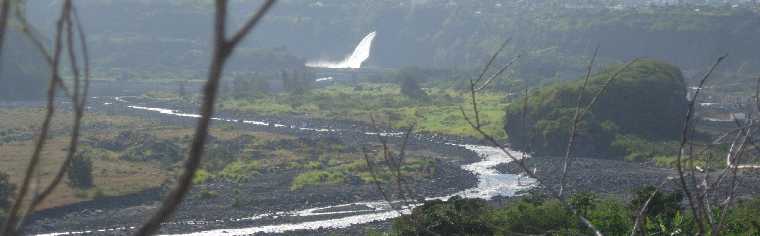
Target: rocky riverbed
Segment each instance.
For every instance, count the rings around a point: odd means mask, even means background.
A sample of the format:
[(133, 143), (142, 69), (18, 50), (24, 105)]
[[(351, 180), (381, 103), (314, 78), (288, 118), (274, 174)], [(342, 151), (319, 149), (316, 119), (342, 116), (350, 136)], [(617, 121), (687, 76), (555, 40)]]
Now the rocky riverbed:
[[(657, 167), (650, 164), (617, 160), (610, 160), (594, 158), (576, 158), (570, 167), (566, 179), (566, 190), (571, 193), (578, 192), (592, 192), (603, 195), (628, 199), (634, 190), (647, 186), (662, 186), (661, 190), (668, 191), (674, 191), (681, 188), (676, 181), (677, 173), (674, 169)], [(563, 157), (532, 157), (524, 161), (529, 170), (535, 170), (536, 174), (548, 188), (559, 190), (563, 161)], [(740, 180), (737, 190), (742, 196), (757, 196), (760, 192), (760, 187), (756, 184), (760, 179), (759, 173), (755, 171), (740, 172)], [(525, 172), (517, 163), (509, 163), (498, 166), (497, 169), (505, 173), (520, 174)], [(720, 174), (716, 171), (712, 173), (713, 178)], [(696, 173), (701, 178), (705, 173)]]
[[(276, 217), (253, 219), (244, 219), (250, 216), (359, 202), (382, 201), (382, 195), (375, 184), (351, 183), (338, 186), (309, 187), (294, 191), (290, 190), (290, 183), (299, 173), (296, 169), (274, 173), (266, 173), (246, 182), (213, 181), (196, 187), (171, 222), (165, 225), (163, 233), (183, 233), (225, 227), (237, 227), (298, 222), (306, 220), (319, 220), (328, 216), (315, 215), (307, 217)], [(162, 195), (166, 193), (167, 187), (121, 197), (107, 197), (77, 204), (45, 210), (32, 215), (26, 228), (26, 233), (37, 233), (79, 231), (128, 228), (140, 224), (157, 207)], [(409, 140), (409, 150), (423, 150), (439, 154), (434, 163), (434, 177), (412, 183), (418, 196), (439, 196), (452, 194), (477, 185), (477, 177), (460, 166), (481, 160), (477, 154), (464, 148), (447, 144), (452, 138), (437, 136), (416, 135)], [(283, 133), (309, 139), (338, 138), (350, 144), (359, 145), (377, 141), (378, 136), (365, 134), (369, 127), (335, 121), (307, 121), (302, 118), (288, 119), (263, 118), (250, 114), (229, 114), (222, 112), (219, 117), (237, 115), (252, 120), (256, 118), (288, 126), (252, 125), (242, 122), (217, 122), (233, 126), (237, 129)], [(177, 126), (193, 126), (195, 119), (191, 117), (174, 117), (159, 113), (130, 108), (123, 104), (114, 104), (120, 100), (109, 97), (96, 97), (91, 100), (90, 111), (118, 115), (138, 116), (159, 122)], [(115, 230), (100, 233), (107, 234), (128, 234), (128, 231)], [(155, 101), (136, 102), (137, 105), (154, 105)], [(320, 130), (294, 128), (292, 127), (320, 127)], [(391, 137), (390, 142), (399, 143), (401, 139)], [(178, 110), (187, 107), (171, 106)]]

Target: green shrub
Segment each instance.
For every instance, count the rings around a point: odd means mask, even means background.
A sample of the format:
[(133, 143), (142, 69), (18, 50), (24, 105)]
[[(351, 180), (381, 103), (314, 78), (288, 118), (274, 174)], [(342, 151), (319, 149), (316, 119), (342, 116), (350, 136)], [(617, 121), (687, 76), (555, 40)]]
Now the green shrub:
[(130, 146), (120, 157), (120, 159), (131, 161), (145, 161), (158, 162), (164, 167), (173, 165), (182, 160), (183, 160), (183, 150), (175, 141), (167, 140), (161, 140), (149, 139), (136, 145)]
[(491, 208), (487, 205), (486, 201), (479, 199), (463, 199), (459, 197), (453, 197), (446, 202), (439, 200), (428, 201), (423, 205), (414, 209), (411, 215), (404, 215), (394, 220), (393, 225), (394, 231), (400, 235), (404, 236), (421, 235), (491, 235), (494, 233), (488, 223), (488, 213)]
[(255, 176), (260, 174), (264, 167), (260, 161), (252, 160), (247, 161), (239, 160), (229, 164), (225, 166), (223, 170), (217, 174), (217, 176), (226, 180), (230, 181), (239, 182), (248, 180), (251, 176)]
[(309, 172), (303, 173), (294, 178), (291, 184), (291, 190), (298, 190), (303, 188), (307, 186), (319, 185), (330, 184), (330, 185), (341, 184), (345, 182), (346, 178), (345, 174), (339, 172), (321, 171), (311, 171)]
[[(495, 208), (489, 205), (482, 199), (463, 199), (455, 197), (446, 202), (438, 200), (430, 201), (414, 209), (410, 215), (405, 215), (394, 220), (392, 233), (400, 235), (588, 235), (592, 234), (571, 211), (564, 207), (559, 201), (535, 193), (507, 203), (503, 208)], [(616, 199), (605, 199), (597, 198), (591, 194), (577, 194), (570, 197), (570, 202), (605, 235), (630, 235), (635, 215), (644, 201), (648, 199), (654, 188), (647, 187), (635, 191), (633, 200), (628, 204)], [(642, 222), (643, 235), (695, 235), (695, 225), (690, 213), (685, 213), (681, 202), (683, 198), (680, 192), (659, 192), (652, 200)], [(740, 200), (734, 207), (729, 209), (724, 230), (720, 235), (760, 235), (760, 198)]]
[(7, 174), (0, 172), (0, 217), (1, 217), (3, 210), (9, 208), (11, 203), (10, 200), (15, 191), (15, 187), (14, 185), (10, 183), (10, 178)]
[(193, 178), (192, 183), (195, 185), (197, 185), (205, 183), (211, 176), (207, 171), (203, 169), (198, 169), (200, 170), (197, 170)]
[(92, 152), (88, 149), (83, 149), (73, 156), (69, 166), (69, 170), (67, 172), (67, 179), (69, 185), (75, 188), (84, 189), (88, 189), (94, 186), (92, 171), (92, 160), (93, 156)]
[(728, 234), (743, 235), (760, 235), (760, 211), (760, 197), (755, 197), (757, 198), (740, 200), (730, 212), (727, 222), (726, 230)]
[(548, 200), (539, 203), (524, 201), (520, 201), (510, 204), (504, 208), (495, 210), (491, 215), (493, 223), (498, 230), (499, 235), (526, 234), (546, 234), (557, 235), (580, 234), (578, 227), (578, 218), (562, 206), (559, 201), (553, 200)]
[(219, 193), (215, 191), (207, 189), (208, 188), (203, 188), (200, 190), (199, 197), (202, 199), (210, 199), (218, 197)]
[(427, 100), (428, 98), (428, 94), (423, 90), (415, 79), (411, 77), (405, 77), (401, 79), (401, 94), (409, 98), (417, 100)]
[(593, 209), (587, 213), (587, 216), (598, 229), (608, 235), (628, 235), (633, 224), (632, 215), (632, 211), (623, 203), (617, 200), (609, 199), (603, 199), (595, 202)]

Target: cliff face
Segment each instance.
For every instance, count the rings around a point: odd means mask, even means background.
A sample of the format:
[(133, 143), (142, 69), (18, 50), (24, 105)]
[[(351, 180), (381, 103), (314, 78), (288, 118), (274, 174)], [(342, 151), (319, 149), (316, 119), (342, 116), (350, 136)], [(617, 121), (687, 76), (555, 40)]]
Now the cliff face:
[[(649, 140), (671, 140), (679, 137), (684, 115), (687, 109), (686, 88), (681, 70), (669, 64), (652, 60), (643, 60), (633, 64), (623, 72), (612, 83), (580, 125), (577, 154), (587, 156), (605, 156), (611, 154), (610, 144), (620, 135), (634, 136)], [(539, 154), (552, 155), (564, 155), (573, 118), (578, 94), (581, 93), (582, 80), (558, 83), (543, 88), (527, 97), (527, 107), (525, 98), (512, 104), (506, 111), (505, 128), (512, 144), (524, 149), (529, 149)], [(588, 88), (583, 92), (584, 104), (588, 104), (595, 94), (602, 88), (605, 81), (622, 67), (617, 64), (592, 77)]]

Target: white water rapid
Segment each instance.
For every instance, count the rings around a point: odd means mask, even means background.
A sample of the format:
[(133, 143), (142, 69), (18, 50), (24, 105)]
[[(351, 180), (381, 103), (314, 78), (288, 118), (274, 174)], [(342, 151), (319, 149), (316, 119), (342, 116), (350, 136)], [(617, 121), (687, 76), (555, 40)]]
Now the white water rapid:
[(357, 69), (361, 68), (363, 63), (370, 57), (372, 46), (374, 40), (377, 32), (371, 32), (362, 39), (353, 52), (353, 53), (341, 61), (336, 62), (334, 61), (328, 61), (320, 60), (306, 63), (307, 67), (321, 68), (342, 69)]
[[(181, 234), (172, 234), (180, 236), (245, 235), (260, 233), (285, 233), (289, 231), (345, 228), (355, 225), (364, 224), (391, 219), (400, 216), (400, 213), (408, 214), (410, 210), (419, 205), (412, 205), (401, 211), (394, 210), (386, 201), (370, 201), (283, 212), (264, 213), (243, 218), (231, 219), (218, 219), (214, 221), (196, 221), (168, 223), (167, 224), (201, 225), (212, 223), (239, 222), (245, 221), (255, 225), (257, 221), (264, 220), (268, 222), (283, 217), (299, 217), (322, 216), (328, 219), (305, 221), (298, 223), (276, 224), (268, 224), (244, 228), (217, 229)], [(517, 175), (500, 173), (493, 168), (500, 164), (512, 162), (509, 156), (496, 147), (447, 143), (447, 145), (458, 146), (477, 153), (483, 160), (460, 167), (476, 175), (478, 179), (477, 186), (447, 196), (428, 196), (426, 200), (447, 200), (454, 196), (460, 196), (466, 198), (477, 198), (489, 200), (499, 196), (514, 196), (519, 191), (528, 189), (535, 185), (535, 180)], [(212, 119), (225, 122), (238, 122), (258, 126), (271, 126), (317, 132), (340, 132), (341, 130), (312, 127), (297, 127), (258, 121), (218, 118)], [(197, 114), (184, 113), (176, 110), (129, 105), (128, 108), (179, 117), (199, 118)], [(119, 228), (105, 229), (90, 231), (53, 233), (40, 235), (50, 236), (118, 232), (135, 229), (133, 227), (121, 227)], [(368, 135), (395, 136), (400, 137), (403, 133), (364, 133)], [(516, 157), (523, 157), (522, 153), (510, 150), (510, 154)], [(123, 104), (128, 101), (117, 97), (116, 101)]]

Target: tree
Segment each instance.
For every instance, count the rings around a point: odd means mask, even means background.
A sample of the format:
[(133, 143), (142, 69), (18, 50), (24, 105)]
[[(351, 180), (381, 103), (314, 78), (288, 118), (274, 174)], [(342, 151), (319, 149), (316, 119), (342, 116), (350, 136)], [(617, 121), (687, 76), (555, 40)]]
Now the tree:
[(414, 78), (410, 77), (403, 77), (401, 83), (401, 94), (402, 94), (407, 97), (417, 100), (425, 100), (428, 98), (428, 94), (423, 90), (422, 89), (419, 84)]
[(281, 77), (283, 84), (284, 89), (291, 95), (301, 95), (310, 91), (314, 86), (314, 76), (307, 70), (303, 69), (294, 70), (286, 71), (285, 70), (281, 71)]
[(70, 163), (69, 170), (67, 173), (67, 177), (69, 185), (73, 187), (82, 189), (86, 189), (90, 188), (94, 186), (92, 174), (92, 160), (91, 162), (92, 151), (86, 150), (88, 151), (83, 151), (78, 154), (74, 156)]
[(0, 212), (10, 206), (10, 198), (14, 191), (15, 191), (15, 187), (14, 185), (10, 183), (8, 175), (4, 173), (0, 172)]
[(7, 174), (0, 172), (0, 221), (4, 221), (6, 217), (6, 211), (8, 207), (10, 207), (11, 202), (10, 199), (11, 195), (15, 192), (15, 186), (9, 182), (9, 177)]

